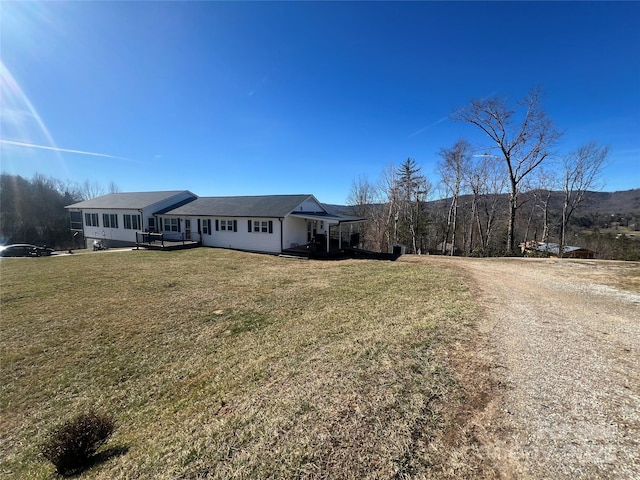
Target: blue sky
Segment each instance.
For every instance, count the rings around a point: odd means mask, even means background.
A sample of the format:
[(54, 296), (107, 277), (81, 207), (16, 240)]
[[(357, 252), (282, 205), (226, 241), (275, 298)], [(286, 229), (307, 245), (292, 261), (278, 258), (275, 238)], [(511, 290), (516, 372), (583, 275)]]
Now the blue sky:
[(73, 182), (116, 183), (121, 191), (189, 189), (200, 196), (311, 193), (325, 203), (345, 203), (353, 180), (361, 175), (375, 182), (386, 165), (414, 158), (434, 184), (438, 151), (463, 138), (482, 146), (487, 141), (472, 126), (449, 121), (450, 112), (474, 99), (496, 94), (521, 99), (532, 86), (544, 85), (544, 107), (558, 128), (565, 132), (557, 153), (567, 152), (591, 140), (610, 147), (610, 163), (605, 172), (607, 191), (640, 188), (640, 13), (640, 2), (533, 2), (460, 2), (252, 3), (230, 2), (1, 2), (0, 7), (1, 110), (0, 149), (2, 172), (30, 177), (38, 173)]

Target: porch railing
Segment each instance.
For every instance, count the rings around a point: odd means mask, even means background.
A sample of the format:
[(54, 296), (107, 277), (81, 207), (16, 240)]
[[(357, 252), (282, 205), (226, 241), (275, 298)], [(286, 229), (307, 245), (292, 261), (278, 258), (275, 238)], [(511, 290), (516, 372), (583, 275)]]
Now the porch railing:
[(186, 237), (185, 233), (177, 232), (163, 232), (159, 233), (151, 232), (136, 232), (136, 245), (155, 245), (159, 244), (164, 248), (165, 246), (165, 242), (170, 242), (173, 244), (178, 243), (182, 243), (182, 245), (196, 241), (191, 238)]

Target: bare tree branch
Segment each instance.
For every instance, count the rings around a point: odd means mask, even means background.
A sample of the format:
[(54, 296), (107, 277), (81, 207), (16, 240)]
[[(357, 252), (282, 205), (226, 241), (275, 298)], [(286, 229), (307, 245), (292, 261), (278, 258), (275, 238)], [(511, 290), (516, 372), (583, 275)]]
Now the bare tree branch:
[(561, 136), (561, 132), (555, 129), (551, 121), (541, 107), (541, 89), (538, 87), (531, 90), (525, 98), (517, 104), (525, 111), (518, 120), (516, 112), (510, 108), (508, 99), (497, 97), (480, 100), (472, 100), (469, 106), (452, 114), (452, 120), (470, 123), (484, 131), (500, 151), (506, 166), (510, 188), (509, 209), (509, 221), (507, 237), (507, 250), (514, 253), (515, 241), (514, 234), (515, 230), (516, 212), (519, 206), (518, 197), (521, 182), (548, 158), (552, 148)]

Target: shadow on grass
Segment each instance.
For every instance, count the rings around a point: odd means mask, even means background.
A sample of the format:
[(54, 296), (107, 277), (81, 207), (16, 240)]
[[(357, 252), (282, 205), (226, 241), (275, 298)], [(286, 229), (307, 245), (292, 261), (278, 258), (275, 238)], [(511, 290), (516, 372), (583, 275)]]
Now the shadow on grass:
[(61, 477), (68, 478), (79, 477), (87, 470), (103, 463), (114, 457), (118, 457), (125, 454), (129, 451), (129, 446), (120, 445), (109, 448), (103, 450), (90, 457), (86, 462), (76, 468), (62, 472), (58, 472)]

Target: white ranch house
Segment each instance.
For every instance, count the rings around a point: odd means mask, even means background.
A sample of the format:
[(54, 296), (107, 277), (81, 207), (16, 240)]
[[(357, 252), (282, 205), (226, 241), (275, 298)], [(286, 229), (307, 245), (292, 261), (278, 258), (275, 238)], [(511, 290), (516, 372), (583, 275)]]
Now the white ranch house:
[(89, 249), (95, 241), (100, 241), (111, 247), (124, 246), (164, 247), (169, 246), (207, 246), (276, 254), (308, 250), (320, 252), (328, 252), (357, 244), (358, 235), (353, 233), (353, 225), (364, 219), (330, 213), (312, 194), (214, 197), (199, 197), (186, 190), (162, 192), (115, 193), (67, 206), (71, 219), (71, 229), (78, 234), (82, 233), (86, 245)]

